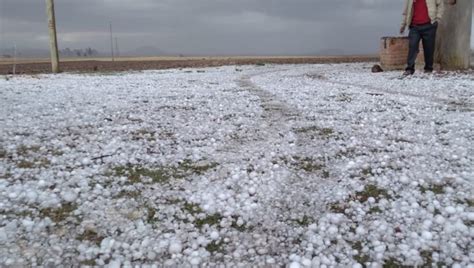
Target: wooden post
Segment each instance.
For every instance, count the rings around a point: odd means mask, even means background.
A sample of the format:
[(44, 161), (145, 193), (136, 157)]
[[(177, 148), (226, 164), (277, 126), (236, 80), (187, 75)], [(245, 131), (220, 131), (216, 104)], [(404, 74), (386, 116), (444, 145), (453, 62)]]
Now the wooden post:
[(439, 26), (437, 34), (437, 45), (436, 60), (441, 64), (441, 68), (449, 70), (456, 69), (466, 69), (470, 67), (470, 45), (472, 22), (472, 0), (445, 0), (445, 13), (442, 22)]
[(57, 41), (56, 24), (55, 19), (54, 4), (54, 0), (46, 0), (47, 12), (48, 20), (48, 24), (50, 40), (50, 52), (51, 56), (52, 72), (55, 73), (59, 73), (60, 69), (59, 68), (59, 57)]

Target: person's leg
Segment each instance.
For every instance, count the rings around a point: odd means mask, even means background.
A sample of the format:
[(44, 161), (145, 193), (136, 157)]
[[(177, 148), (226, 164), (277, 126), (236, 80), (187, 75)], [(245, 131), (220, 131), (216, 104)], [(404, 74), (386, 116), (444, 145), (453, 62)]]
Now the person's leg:
[(415, 25), (415, 27), (411, 27), (409, 33), (409, 51), (407, 60), (407, 64), (406, 71), (409, 72), (414, 73), (415, 69), (415, 63), (419, 50), (419, 45), (421, 37), (418, 29)]
[(434, 25), (430, 25), (427, 29), (422, 32), (421, 33), (422, 40), (423, 44), (425, 63), (425, 72), (432, 72), (433, 70), (434, 59), (435, 47), (436, 40), (437, 24), (432, 24)]

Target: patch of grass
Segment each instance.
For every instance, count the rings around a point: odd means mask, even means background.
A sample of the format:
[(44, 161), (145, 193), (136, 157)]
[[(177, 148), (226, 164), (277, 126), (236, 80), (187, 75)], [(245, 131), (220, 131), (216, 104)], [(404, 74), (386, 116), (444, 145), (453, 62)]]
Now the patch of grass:
[(203, 211), (200, 207), (199, 205), (193, 203), (189, 203), (187, 202), (183, 205), (183, 209), (192, 215), (194, 215), (193, 216), (198, 214), (203, 213)]
[(146, 129), (140, 129), (132, 133), (132, 140), (140, 140), (144, 139), (150, 141), (155, 140), (155, 135), (156, 133), (157, 132)]
[(41, 209), (40, 211), (40, 215), (44, 218), (48, 217), (49, 218), (55, 223), (59, 223), (65, 220), (70, 216), (73, 211), (77, 209), (77, 205), (73, 203), (65, 203), (67, 204), (62, 204), (62, 206), (58, 208), (49, 208)]
[[(403, 267), (402, 263), (401, 263), (397, 260), (393, 258), (391, 258), (389, 259), (384, 261), (384, 263), (382, 267), (385, 268), (394, 268)], [(430, 265), (429, 267), (431, 267)]]
[(352, 101), (352, 97), (349, 94), (343, 93), (339, 94), (335, 99), (336, 101), (343, 102), (350, 102)]
[(34, 163), (24, 160), (23, 160), (21, 161), (17, 164), (18, 169), (19, 168), (26, 169), (33, 169), (35, 167)]
[(377, 201), (381, 199), (382, 198), (390, 199), (391, 197), (385, 189), (378, 188), (376, 185), (370, 184), (365, 186), (364, 190), (356, 193), (356, 199), (361, 202), (365, 202), (371, 197), (375, 198)]
[(382, 210), (377, 206), (375, 206), (371, 208), (368, 213), (371, 214), (375, 214), (382, 213)]
[[(324, 163), (323, 162), (316, 159), (314, 159), (310, 157), (305, 157), (293, 156), (293, 159), (291, 160), (289, 164), (295, 168), (299, 170), (303, 170), (307, 172), (311, 172), (322, 171), (326, 167)], [(288, 160), (284, 159), (283, 161), (288, 165)]]
[(99, 246), (104, 238), (104, 237), (101, 236), (96, 232), (92, 230), (86, 230), (80, 235), (76, 237), (77, 240), (82, 241), (88, 241), (93, 243)]
[(217, 213), (214, 214), (210, 215), (209, 215), (201, 219), (197, 219), (194, 221), (194, 225), (199, 228), (201, 228), (205, 226), (206, 225), (212, 226), (214, 225), (218, 225), (222, 219), (223, 218), (221, 214)]
[(159, 169), (154, 170), (140, 167), (126, 166), (118, 167), (113, 169), (115, 176), (127, 176), (129, 184), (134, 184), (142, 182), (141, 177), (143, 176), (151, 178), (153, 182), (163, 183), (168, 181), (170, 178), (165, 170)]
[(313, 221), (314, 223), (314, 219), (306, 215), (304, 216), (303, 217), (303, 218), (295, 220), (295, 221), (298, 225), (306, 227), (310, 225)]
[(0, 147), (0, 159), (3, 159), (7, 157), (7, 152), (4, 148)]
[(220, 240), (221, 241), (213, 241), (210, 243), (205, 247), (208, 252), (212, 254), (215, 253), (219, 252), (223, 252), (223, 247), (224, 243)]
[(474, 207), (474, 199), (467, 199), (466, 202), (467, 203), (469, 207)]
[(329, 204), (329, 210), (332, 212), (341, 214), (345, 214), (345, 209), (347, 209), (347, 205), (343, 203), (331, 203), (333, 204)]
[(146, 221), (148, 224), (152, 224), (152, 225), (156, 223), (158, 219), (156, 217), (156, 209), (149, 206), (146, 207), (147, 212)]
[(249, 226), (248, 226), (245, 224), (243, 224), (239, 226), (237, 223), (237, 221), (238, 217), (234, 216), (233, 215), (233, 220), (231, 226), (233, 228), (241, 232), (244, 232), (249, 230), (253, 230), (253, 227)]
[(254, 65), (259, 66), (265, 66), (266, 64), (262, 62), (258, 62)]
[(82, 261), (80, 262), (81, 266), (91, 266), (95, 267), (97, 265), (95, 261), (96, 260), (90, 259), (92, 260), (88, 260)]
[(117, 167), (113, 168), (112, 175), (119, 176), (126, 176), (130, 184), (142, 183), (142, 177), (147, 177), (151, 179), (153, 183), (165, 183), (169, 181), (173, 178), (180, 179), (193, 174), (201, 175), (205, 174), (209, 170), (214, 168), (218, 165), (215, 163), (203, 164), (201, 165), (194, 163), (189, 160), (184, 160), (177, 166), (165, 166), (159, 167), (152, 169), (139, 166), (134, 166), (130, 165)]
[(445, 193), (443, 185), (429, 185), (428, 187), (422, 186), (420, 184), (419, 188), (420, 190), (423, 194), (429, 191), (433, 192), (435, 194), (443, 194)]
[(35, 153), (39, 152), (40, 148), (40, 146), (28, 146), (22, 145), (18, 147), (16, 151), (19, 156), (25, 156), (30, 154), (31, 153)]
[(366, 178), (372, 176), (374, 176), (374, 174), (372, 170), (372, 168), (368, 167), (370, 168), (366, 168), (362, 169), (361, 173), (361, 177), (362, 176)]
[[(433, 253), (434, 253), (433, 251), (425, 250), (420, 253), (420, 255), (424, 261), (424, 264), (420, 267), (434, 267), (432, 266), (439, 267), (447, 267), (446, 263), (442, 262), (437, 262), (435, 263), (432, 257)], [(394, 267), (396, 266), (391, 266)]]
[(44, 168), (48, 167), (51, 163), (47, 158), (41, 158), (39, 159), (35, 159), (34, 162), (32, 162), (25, 160), (20, 161), (20, 162), (17, 166), (20, 168), (30, 169), (35, 168)]
[(125, 198), (131, 198), (136, 199), (141, 196), (141, 193), (139, 191), (135, 191), (121, 190), (115, 197), (116, 199)]
[(362, 242), (358, 241), (350, 243), (352, 244), (352, 248), (358, 252), (357, 255), (355, 255), (353, 256), (354, 260), (363, 265), (368, 262), (370, 261), (370, 257), (362, 253), (362, 251), (363, 247)]

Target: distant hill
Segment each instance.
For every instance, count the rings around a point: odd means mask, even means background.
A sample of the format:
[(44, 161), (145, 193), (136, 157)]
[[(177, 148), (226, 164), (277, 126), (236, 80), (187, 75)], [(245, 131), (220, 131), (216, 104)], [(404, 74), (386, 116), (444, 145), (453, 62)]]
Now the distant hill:
[[(49, 51), (48, 49), (28, 48), (22, 48), (20, 47), (16, 49), (16, 55), (17, 57), (26, 58), (47, 57), (49, 56)], [(13, 47), (11, 48), (5, 48), (1, 50), (0, 51), (0, 57), (6, 58), (13, 57), (15, 53)]]

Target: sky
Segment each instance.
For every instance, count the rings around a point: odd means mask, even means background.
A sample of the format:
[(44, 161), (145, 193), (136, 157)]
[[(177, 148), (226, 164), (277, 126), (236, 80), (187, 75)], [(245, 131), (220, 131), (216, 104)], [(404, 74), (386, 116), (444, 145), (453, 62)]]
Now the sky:
[[(402, 0), (79, 0), (55, 0), (56, 16), (60, 48), (80, 48), (91, 47), (107, 53), (110, 49), (109, 23), (112, 22), (114, 33), (121, 51), (131, 51), (143, 47), (154, 47), (168, 54), (201, 55), (292, 55), (327, 54), (373, 54), (378, 52), (380, 36), (398, 35), (401, 18)], [(48, 49), (48, 35), (44, 0), (0, 0), (0, 49), (10, 48), (15, 45), (20, 48)]]

